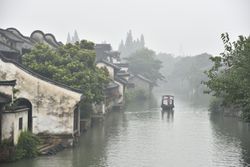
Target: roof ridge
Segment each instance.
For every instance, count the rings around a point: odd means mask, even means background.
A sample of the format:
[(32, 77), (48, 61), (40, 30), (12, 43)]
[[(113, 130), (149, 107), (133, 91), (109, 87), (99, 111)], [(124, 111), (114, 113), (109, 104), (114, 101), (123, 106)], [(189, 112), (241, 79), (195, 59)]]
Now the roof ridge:
[(0, 52), (0, 59), (5, 62), (14, 64), (17, 67), (27, 73), (33, 76), (42, 80), (50, 83), (56, 86), (58, 86), (65, 89), (79, 93), (83, 93), (82, 92), (80, 89), (74, 88), (64, 84), (57, 81), (55, 81), (46, 77), (43, 76), (29, 69), (23, 65), (17, 62), (7, 58), (3, 55), (1, 51)]

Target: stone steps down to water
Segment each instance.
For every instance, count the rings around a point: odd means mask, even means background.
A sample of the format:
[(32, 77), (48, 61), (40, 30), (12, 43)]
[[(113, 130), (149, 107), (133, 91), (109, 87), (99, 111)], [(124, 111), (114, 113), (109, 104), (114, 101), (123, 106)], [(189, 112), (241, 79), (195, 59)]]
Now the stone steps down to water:
[(45, 135), (47, 136), (40, 136), (41, 142), (42, 144), (37, 147), (38, 151), (40, 155), (54, 155), (58, 152), (61, 151), (66, 148), (62, 141), (63, 140), (59, 138), (54, 136), (49, 136)]
[(62, 143), (59, 143), (55, 144), (51, 144), (49, 145), (47, 144), (43, 146), (39, 146), (41, 147), (37, 150), (39, 150), (39, 154), (42, 155), (54, 155), (58, 152), (64, 150), (65, 148)]

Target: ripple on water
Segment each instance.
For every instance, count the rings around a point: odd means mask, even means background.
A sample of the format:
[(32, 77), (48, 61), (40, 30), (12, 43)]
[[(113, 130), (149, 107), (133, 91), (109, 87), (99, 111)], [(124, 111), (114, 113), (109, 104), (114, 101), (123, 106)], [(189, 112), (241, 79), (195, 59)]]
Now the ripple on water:
[(176, 107), (174, 113), (161, 113), (159, 108), (150, 109), (142, 111), (136, 110), (117, 113), (109, 113), (103, 125), (104, 126), (96, 126), (91, 129), (81, 137), (81, 143), (78, 148), (66, 150), (52, 157), (42, 157), (32, 160), (26, 160), (11, 164), (1, 164), (1, 167), (12, 167), (16, 166), (21, 167), (48, 167), (52, 166), (79, 167), (87, 166), (96, 167), (176, 167), (208, 167), (221, 166), (225, 167), (230, 166), (246, 166), (249, 164), (250, 150), (250, 128), (246, 124), (225, 118), (212, 117), (206, 109), (202, 108), (196, 108), (179, 102)]

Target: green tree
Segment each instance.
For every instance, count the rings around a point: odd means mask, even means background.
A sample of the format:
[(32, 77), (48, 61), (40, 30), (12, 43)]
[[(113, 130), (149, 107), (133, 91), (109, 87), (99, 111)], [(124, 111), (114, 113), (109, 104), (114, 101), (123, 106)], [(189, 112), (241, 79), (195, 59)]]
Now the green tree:
[(19, 135), (18, 143), (16, 147), (16, 153), (15, 157), (16, 159), (29, 158), (33, 158), (37, 156), (38, 155), (38, 151), (37, 147), (40, 142), (38, 137), (29, 132), (21, 132), (20, 137)]
[(230, 42), (229, 37), (227, 33), (221, 35), (224, 45), (225, 50), (220, 56), (212, 57), (210, 58), (214, 65), (210, 70), (206, 71), (207, 77), (208, 75), (209, 80), (205, 82), (205, 83), (209, 89), (206, 93), (211, 93), (215, 96), (223, 99), (223, 106), (229, 106), (229, 105), (242, 108), (243, 113), (243, 117), (248, 120), (250, 120), (250, 37), (246, 37), (240, 36), (238, 40), (234, 42)]
[(100, 69), (95, 66), (95, 58), (94, 43), (84, 40), (73, 44), (67, 44), (60, 47), (56, 49), (49, 48), (49, 46), (42, 44), (38, 44), (28, 53), (23, 56), (22, 61), (23, 64), (32, 70), (46, 77), (59, 82), (78, 89), (81, 89), (86, 102), (92, 103), (93, 102), (99, 102), (103, 100), (104, 96), (103, 89), (105, 85), (109, 82), (108, 76), (108, 72), (105, 68)]
[(161, 61), (157, 59), (156, 58), (155, 52), (146, 48), (144, 48), (139, 50), (138, 50), (132, 54), (127, 58), (126, 59), (130, 66), (129, 69), (133, 74), (140, 74), (146, 77), (152, 81), (156, 84), (157, 82), (157, 80), (161, 80), (165, 78), (164, 77), (160, 72), (160, 68), (162, 67)]
[[(203, 86), (205, 89), (205, 85), (201, 85), (201, 81), (206, 79), (206, 74), (205, 76), (204, 71), (205, 69), (209, 69), (212, 65), (209, 61), (209, 57), (211, 57), (211, 55), (205, 53), (198, 55), (194, 56), (184, 57), (174, 58), (178, 60), (172, 60), (173, 64), (172, 67), (172, 71), (171, 69), (171, 65), (168, 63), (165, 64), (166, 60), (163, 65), (167, 65), (165, 68), (164, 74), (170, 73), (167, 71), (171, 71), (172, 72), (168, 75), (169, 83), (170, 88), (174, 90), (177, 93), (186, 94), (190, 96), (196, 96), (200, 94), (200, 95), (204, 96), (203, 93)], [(171, 62), (171, 59), (168, 60)]]

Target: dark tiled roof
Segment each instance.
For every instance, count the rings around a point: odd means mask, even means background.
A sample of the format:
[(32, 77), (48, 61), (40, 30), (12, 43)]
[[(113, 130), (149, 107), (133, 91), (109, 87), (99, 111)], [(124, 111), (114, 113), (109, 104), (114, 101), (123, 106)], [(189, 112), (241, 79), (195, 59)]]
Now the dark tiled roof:
[(115, 77), (115, 81), (116, 81), (125, 85), (129, 84), (128, 83), (128, 81), (124, 79), (119, 77)]
[(24, 42), (22, 40), (12, 33), (6, 30), (4, 30), (0, 28), (0, 33), (2, 34), (9, 39), (16, 42)]
[(142, 75), (138, 74), (137, 77), (142, 78), (140, 79), (147, 81), (145, 82), (153, 83), (153, 81), (151, 81), (151, 80), (147, 78)]
[(39, 43), (43, 43), (48, 45), (54, 48), (58, 48), (60, 45), (60, 43), (56, 41), (55, 36), (53, 34), (47, 33), (49, 34), (44, 34), (44, 32), (40, 30), (35, 30), (35, 32), (34, 30), (30, 36), (30, 38), (34, 41), (38, 42)]
[(96, 62), (97, 63), (103, 63), (114, 68), (114, 69), (118, 70), (122, 69), (120, 67), (112, 63), (105, 60), (101, 60)]
[(129, 64), (127, 63), (113, 63), (116, 65), (120, 67), (129, 67)]
[(136, 75), (132, 75), (131, 78), (135, 78), (136, 77), (144, 81), (149, 83), (150, 84), (154, 85), (154, 82), (147, 78), (142, 75), (138, 74)]
[(19, 38), (26, 42), (26, 43), (30, 43), (28, 44), (33, 45), (34, 44), (34, 40), (33, 42), (29, 37), (27, 37), (20, 33), (21, 32), (14, 28), (7, 28), (6, 30), (14, 34)]
[(44, 37), (47, 42), (57, 48), (58, 47), (61, 45), (59, 42), (58, 43), (54, 35), (49, 33), (47, 35), (46, 33)]
[(95, 49), (103, 49), (104, 51), (108, 51), (112, 50), (112, 48), (110, 44), (96, 44), (95, 47)]
[(11, 96), (10, 95), (6, 95), (6, 94), (0, 92), (0, 103), (7, 103), (11, 102)]
[(6, 58), (2, 52), (0, 50), (0, 59), (5, 62), (14, 64), (17, 68), (19, 68), (29, 74), (35, 77), (45, 81), (52, 84), (63, 88), (74, 92), (81, 93), (83, 92), (79, 89), (73, 88), (69, 86), (56, 81), (52, 80), (41, 75), (29, 69), (23, 65), (17, 62), (10, 59)]
[(10, 46), (9, 46), (6, 44), (0, 41), (0, 51), (9, 52), (18, 53), (20, 52), (16, 49)]
[(120, 76), (130, 76), (130, 74), (128, 72), (120, 71), (115, 75)]
[(18, 106), (4, 111), (1, 113), (6, 114), (12, 114), (16, 113), (23, 112), (23, 111), (28, 112), (29, 108), (28, 108), (25, 106)]
[(114, 57), (119, 57), (120, 53), (121, 52), (115, 51), (105, 51), (104, 53), (109, 56)]
[(109, 82), (105, 89), (108, 90), (109, 89), (113, 89), (119, 87), (119, 85), (113, 81), (112, 81), (110, 82)]
[(0, 86), (15, 86), (16, 84), (16, 80), (7, 80), (3, 81), (0, 81)]

